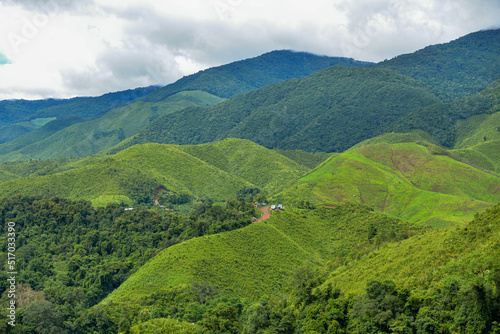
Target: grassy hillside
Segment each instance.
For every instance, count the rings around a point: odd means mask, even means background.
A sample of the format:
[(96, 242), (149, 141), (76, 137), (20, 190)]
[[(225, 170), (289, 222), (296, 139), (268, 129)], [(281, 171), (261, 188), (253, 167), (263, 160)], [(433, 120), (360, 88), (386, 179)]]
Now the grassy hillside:
[(348, 58), (320, 56), (304, 52), (297, 52), (289, 50), (281, 50), (267, 53), (260, 56), (238, 61), (201, 71), (192, 75), (187, 76), (148, 95), (142, 99), (148, 102), (156, 102), (164, 100), (169, 96), (182, 91), (197, 90), (202, 90), (216, 96), (226, 98), (285, 80), (293, 78), (301, 78), (311, 74), (316, 71), (335, 65), (339, 65), (347, 67), (369, 66), (373, 63), (358, 61)]
[(314, 202), (347, 202), (362, 203), (373, 207), (377, 210), (419, 223), (434, 226), (445, 226), (451, 223), (463, 222), (471, 218), (475, 212), (500, 201), (500, 180), (494, 176), (443, 155), (445, 151), (428, 144), (428, 147), (412, 143), (389, 144), (380, 142), (357, 147), (329, 159), (303, 178), (276, 197), (285, 202), (296, 202), (300, 200), (308, 200)]
[(445, 103), (470, 96), (484, 89), (500, 78), (500, 58), (498, 54), (500, 47), (500, 29), (481, 31), (469, 34), (451, 42), (443, 44), (429, 46), (419, 51), (409, 54), (398, 56), (390, 60), (377, 64), (377, 66), (389, 68), (414, 78), (427, 84), (436, 96), (440, 97)]
[(307, 173), (310, 169), (294, 162), (290, 159), (277, 152), (267, 149), (248, 140), (234, 139), (227, 139), (222, 141), (208, 144), (179, 146), (179, 149), (208, 163), (230, 174), (245, 180), (257, 186), (260, 190), (270, 194), (279, 190), (288, 183), (296, 180)]
[(417, 81), (385, 69), (363, 68), (349, 68), (334, 66), (313, 74), (300, 80), (293, 79), (239, 95), (210, 108), (189, 108), (160, 118), (148, 126), (133, 138), (115, 149), (119, 150), (138, 143), (154, 142), (182, 144), (196, 144), (218, 140), (229, 137), (246, 138), (269, 148), (290, 149), (299, 149), (313, 152), (318, 151), (327, 152), (342, 151), (361, 141), (383, 133), (385, 128), (394, 121), (416, 109), (438, 102), (438, 99), (431, 94)]
[(498, 262), (493, 259), (499, 256), (499, 234), (500, 208), (498, 205), (483, 213), (467, 224), (459, 227), (441, 230), (432, 230), (395, 244), (374, 253), (346, 267), (342, 267), (332, 273), (324, 286), (330, 283), (348, 293), (360, 294), (369, 280), (392, 280), (407, 289), (425, 289), (433, 285), (438, 289), (442, 281), (452, 282), (454, 280), (477, 282), (481, 278), (494, 283), (494, 269), (498, 269)]
[(47, 159), (63, 157), (82, 157), (94, 154), (110, 147), (133, 135), (156, 118), (192, 105), (212, 105), (218, 103), (221, 99), (200, 91), (183, 92), (173, 96), (162, 102), (154, 104), (143, 102), (135, 102), (121, 108), (115, 109), (96, 119), (67, 126), (57, 131), (61, 122), (70, 122), (62, 120), (54, 124), (50, 123), (38, 131), (24, 136), (14, 142), (0, 145), (0, 153), (4, 153), (0, 158), (0, 162), (29, 160), (30, 159)]
[(331, 153), (321, 152), (316, 152), (314, 153), (301, 150), (286, 150), (274, 149), (279, 153), (293, 160), (302, 165), (312, 169), (314, 168), (334, 154)]
[(61, 196), (73, 199), (83, 199), (93, 201), (94, 205), (104, 205), (108, 202), (122, 202), (130, 204), (151, 200), (159, 187), (178, 194), (186, 194), (193, 198), (202, 198), (217, 201), (233, 198), (238, 194), (258, 189), (262, 192), (275, 192), (291, 182), (306, 174), (310, 170), (277, 153), (245, 140), (229, 139), (222, 142), (197, 146), (183, 146), (152, 144), (138, 145), (112, 156), (92, 157), (79, 160), (60, 160), (40, 162), (11, 163), (0, 165), (0, 190), (4, 196), (12, 196), (16, 194), (50, 196)]
[(109, 305), (127, 305), (137, 307), (141, 298), (156, 292), (192, 282), (206, 283), (216, 286), (223, 293), (247, 298), (254, 301), (265, 295), (282, 295), (289, 284), (289, 277), (295, 268), (305, 263), (309, 263), (314, 266), (325, 266), (329, 260), (359, 256), (358, 251), (362, 251), (368, 242), (368, 231), (371, 226), (376, 226), (381, 234), (393, 234), (393, 238), (400, 237), (404, 230), (411, 226), (393, 218), (371, 212), (364, 207), (345, 205), (337, 208), (322, 208), (315, 210), (290, 210), (273, 213), (270, 219), (260, 223), (256, 223), (239, 230), (194, 239), (167, 249), (150, 261), (109, 296), (103, 303)]

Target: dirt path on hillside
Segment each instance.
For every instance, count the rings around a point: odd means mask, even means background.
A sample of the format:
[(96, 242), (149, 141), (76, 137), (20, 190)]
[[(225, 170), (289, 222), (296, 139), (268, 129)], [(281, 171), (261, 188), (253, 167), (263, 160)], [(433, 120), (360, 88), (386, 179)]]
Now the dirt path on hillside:
[(269, 207), (267, 206), (259, 208), (259, 209), (263, 214), (263, 216), (257, 220), (255, 221), (258, 222), (259, 222), (269, 218), (271, 216)]

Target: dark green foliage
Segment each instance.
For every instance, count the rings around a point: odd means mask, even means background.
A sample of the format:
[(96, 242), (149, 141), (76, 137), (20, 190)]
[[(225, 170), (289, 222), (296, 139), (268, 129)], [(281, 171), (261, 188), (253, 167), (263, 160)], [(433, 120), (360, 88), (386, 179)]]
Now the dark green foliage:
[[(115, 326), (107, 314), (108, 310), (86, 309), (98, 303), (159, 251), (176, 243), (207, 234), (217, 233), (243, 227), (250, 224), (250, 217), (255, 215), (252, 203), (241, 200), (231, 200), (223, 207), (208, 203), (188, 217), (147, 210), (126, 211), (118, 205), (109, 205), (105, 208), (93, 209), (89, 202), (68, 200), (60, 198), (45, 199), (34, 197), (15, 197), (0, 201), (0, 221), (1, 261), (6, 262), (7, 250), (5, 241), (7, 222), (16, 222), (16, 263), (19, 273), (16, 277), (18, 283), (28, 283), (33, 289), (44, 291), (47, 301), (33, 302), (24, 310), (22, 324), (27, 331), (40, 332), (41, 325), (47, 333), (55, 333), (62, 329), (68, 330), (73, 326), (83, 326), (86, 330), (109, 331)], [(212, 288), (200, 284), (197, 295), (203, 301), (211, 298), (217, 293)], [(2, 292), (7, 288), (6, 277), (2, 277), (1, 284)], [(70, 324), (63, 326), (63, 319)]]
[(494, 30), (485, 30), (469, 34), (451, 42), (443, 44), (429, 46), (419, 51), (409, 54), (399, 56), (387, 61), (377, 64), (377, 66), (389, 68), (414, 78), (428, 85), (437, 96), (445, 102), (461, 99), (479, 92), (500, 78), (500, 60), (498, 53), (500, 46), (500, 29)]
[(438, 102), (438, 99), (431, 94), (417, 81), (385, 69), (361, 68), (349, 68), (334, 66), (315, 73), (301, 80), (293, 79), (239, 95), (210, 108), (189, 108), (157, 119), (128, 142), (127, 147), (136, 143), (151, 142), (185, 144), (197, 144), (219, 140), (230, 137), (245, 138), (269, 148), (290, 149), (299, 149), (307, 151), (340, 152), (361, 141), (383, 133), (385, 128), (398, 119), (421, 107)]
[[(461, 100), (446, 104), (442, 103), (435, 104), (412, 112), (405, 116), (389, 127), (389, 130), (400, 132), (408, 132), (416, 129), (425, 131), (430, 134), (441, 144), (449, 148), (453, 148), (457, 144), (457, 132), (459, 129), (459, 122), (477, 115), (492, 114), (500, 111), (500, 80), (496, 80), (493, 84), (483, 91), (466, 99)], [(486, 138), (482, 135), (482, 139)]]
[(202, 90), (213, 95), (226, 98), (268, 85), (292, 78), (301, 78), (311, 74), (316, 71), (335, 65), (339, 65), (347, 67), (368, 66), (373, 64), (347, 58), (319, 56), (308, 53), (285, 50), (268, 52), (258, 57), (238, 61), (225, 65), (208, 69), (183, 78), (148, 95), (142, 99), (147, 102), (159, 102), (172, 95), (181, 91), (196, 90)]
[(22, 314), (23, 316), (22, 322), (23, 326), (23, 332), (26, 333), (54, 334), (61, 333), (68, 333), (63, 328), (63, 317), (61, 313), (57, 311), (55, 307), (52, 303), (45, 301), (35, 301), (26, 308)]

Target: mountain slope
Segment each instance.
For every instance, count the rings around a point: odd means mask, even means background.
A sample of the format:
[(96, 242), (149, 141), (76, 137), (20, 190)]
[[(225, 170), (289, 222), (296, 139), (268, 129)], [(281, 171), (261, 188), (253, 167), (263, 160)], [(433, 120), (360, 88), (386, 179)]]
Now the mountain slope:
[(192, 198), (210, 199), (214, 201), (219, 201), (234, 198), (237, 194), (257, 188), (269, 192), (274, 192), (307, 173), (309, 169), (296, 163), (274, 151), (266, 149), (248, 141), (231, 139), (218, 143), (186, 147), (171, 145), (148, 144), (134, 146), (115, 155), (102, 157), (63, 161), (59, 164), (26, 163), (17, 164), (24, 169), (31, 168), (34, 173), (25, 172), (16, 174), (16, 165), (11, 163), (0, 166), (5, 182), (0, 183), (0, 190), (4, 196), (13, 196), (17, 194), (51, 196), (59, 196), (75, 199), (91, 200), (96, 205), (104, 205), (108, 202), (123, 202), (130, 204), (151, 201), (159, 187), (177, 194), (186, 194)]
[[(481, 131), (478, 127), (488, 114), (489, 115), (500, 112), (500, 80), (497, 80), (491, 85), (479, 93), (465, 99), (456, 101), (451, 103), (438, 103), (416, 110), (401, 118), (389, 127), (389, 131), (402, 132), (406, 132), (415, 129), (423, 130), (431, 135), (443, 145), (449, 148), (460, 148), (484, 142), (484, 135), (490, 135), (490, 139), (499, 139), (491, 135), (496, 135), (498, 124), (497, 122), (489, 123), (491, 127), (488, 132)], [(493, 127), (495, 123), (497, 126)]]
[(414, 143), (389, 144), (382, 142), (371, 144), (359, 145), (355, 148), (331, 158), (277, 196), (278, 200), (289, 203), (300, 200), (308, 200), (314, 202), (349, 202), (362, 203), (373, 207), (377, 210), (391, 214), (411, 221), (434, 226), (445, 226), (451, 223), (463, 222), (471, 218), (476, 212), (492, 205), (500, 200), (500, 182), (499, 178), (445, 156), (446, 152), (433, 145), (422, 146)]
[(280, 50), (266, 53), (257, 57), (246, 59), (215, 67), (184, 77), (179, 80), (156, 91), (143, 98), (147, 102), (160, 102), (169, 96), (181, 91), (192, 90), (202, 90), (216, 96), (226, 98), (292, 78), (301, 78), (311, 74), (316, 71), (335, 65), (339, 65), (348, 67), (369, 66), (373, 64), (348, 58), (320, 56), (304, 52), (297, 52), (289, 50)]
[(126, 304), (137, 307), (141, 298), (156, 292), (191, 282), (207, 283), (216, 286), (224, 293), (247, 298), (256, 301), (263, 295), (282, 295), (288, 283), (289, 276), (295, 268), (304, 263), (309, 263), (314, 266), (323, 266), (334, 257), (346, 257), (356, 252), (356, 248), (366, 238), (370, 224), (376, 225), (381, 232), (398, 234), (412, 226), (393, 218), (371, 212), (363, 207), (345, 205), (335, 209), (323, 208), (314, 211), (304, 210), (288, 210), (284, 212), (275, 212), (266, 222), (256, 223), (235, 231), (193, 239), (184, 243), (168, 248), (150, 261), (109, 296), (103, 303), (114, 307)]
[(445, 102), (461, 99), (474, 94), (484, 89), (500, 77), (500, 59), (498, 50), (500, 50), (500, 29), (479, 31), (472, 33), (445, 44), (433, 45), (413, 53), (398, 56), (392, 59), (377, 64), (377, 66), (389, 68), (419, 80), (431, 87), (433, 93)]
[(342, 267), (332, 273), (324, 284), (325, 288), (328, 283), (340, 288), (347, 293), (360, 294), (369, 280), (377, 280), (381, 281), (390, 280), (402, 285), (402, 289), (414, 289), (418, 299), (425, 296), (420, 289), (441, 288), (444, 281), (451, 282), (456, 281), (477, 284), (482, 281), (491, 283), (498, 288), (498, 263), (495, 259), (500, 256), (499, 249), (500, 205), (495, 206), (476, 216), (474, 220), (462, 226), (450, 229), (432, 230), (425, 233), (391, 245), (356, 262), (351, 263), (349, 267)]
[(114, 148), (111, 153), (138, 143), (154, 142), (182, 144), (196, 144), (224, 139), (229, 137), (244, 138), (269, 148), (292, 149), (329, 152), (342, 151), (365, 139), (381, 134), (387, 126), (399, 118), (418, 108), (438, 102), (438, 99), (428, 92), (415, 80), (385, 69), (365, 68), (349, 68), (334, 66), (313, 74), (300, 80), (292, 79), (239, 95), (211, 108), (189, 108), (158, 119), (125, 143)]
[[(157, 89), (157, 86), (151, 86), (104, 94), (104, 95), (96, 97), (79, 97), (68, 99), (51, 99), (30, 101), (20, 100), (12, 100), (0, 101), (0, 144), (14, 139), (32, 131), (38, 128), (47, 122), (56, 119), (62, 119), (75, 117), (89, 119), (97, 117), (112, 109), (122, 106), (130, 102), (146, 95)], [(36, 120), (45, 120), (45, 123), (38, 125)]]
[[(111, 110), (99, 118), (84, 122), (75, 121), (76, 124), (58, 129), (51, 122), (39, 130), (19, 138), (12, 142), (0, 145), (0, 162), (15, 161), (25, 161), (31, 159), (47, 159), (63, 157), (82, 157), (91, 155), (114, 145), (135, 134), (152, 120), (163, 115), (194, 105), (212, 105), (218, 103), (221, 99), (200, 91), (178, 93), (160, 103), (154, 104), (140, 101), (132, 103), (121, 108)], [(48, 132), (48, 127), (55, 130)]]
[[(69, 111), (73, 117), (85, 118), (103, 116), (95, 120), (80, 124), (68, 129), (64, 129), (52, 136), (40, 139), (40, 133), (33, 136), (24, 136), (17, 142), (9, 146), (0, 147), (0, 153), (7, 156), (0, 157), (1, 162), (35, 159), (45, 159), (63, 157), (81, 157), (91, 155), (108, 148), (135, 134), (144, 126), (158, 117), (189, 106), (209, 106), (219, 102), (224, 98), (287, 79), (297, 77), (303, 77), (317, 71), (336, 64), (347, 66), (369, 66), (370, 63), (355, 61), (351, 59), (318, 56), (307, 53), (288, 51), (274, 51), (258, 57), (248, 59), (209, 69), (181, 79), (145, 96), (135, 103), (104, 113), (112, 109), (109, 103), (114, 95), (108, 94), (98, 98), (79, 98), (65, 108), (54, 107), (42, 110), (36, 115), (39, 119), (47, 122), (55, 118), (68, 117)], [(10, 132), (24, 134), (37, 128), (31, 127), (23, 132), (18, 123), (6, 134), (10, 140), (15, 139)], [(123, 116), (131, 110), (134, 115)], [(29, 120), (24, 122), (25, 126), (30, 125)], [(170, 106), (175, 101), (175, 107)], [(124, 123), (119, 126), (113, 124)], [(41, 132), (49, 135), (46, 131)]]

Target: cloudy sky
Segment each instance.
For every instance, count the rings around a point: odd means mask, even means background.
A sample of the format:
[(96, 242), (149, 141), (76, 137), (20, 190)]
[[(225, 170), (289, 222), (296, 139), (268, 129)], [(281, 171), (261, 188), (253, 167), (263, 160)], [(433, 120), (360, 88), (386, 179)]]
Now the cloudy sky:
[(404, 53), (412, 52), (431, 44), (447, 42), (474, 31), (500, 26), (500, 0), (306, 0), (33, 0), (0, 0), (0, 99), (23, 98), (27, 99), (97, 95), (108, 92), (155, 84), (167, 84), (201, 69), (255, 56), (275, 49), (290, 49), (332, 56), (342, 56), (377, 62)]

